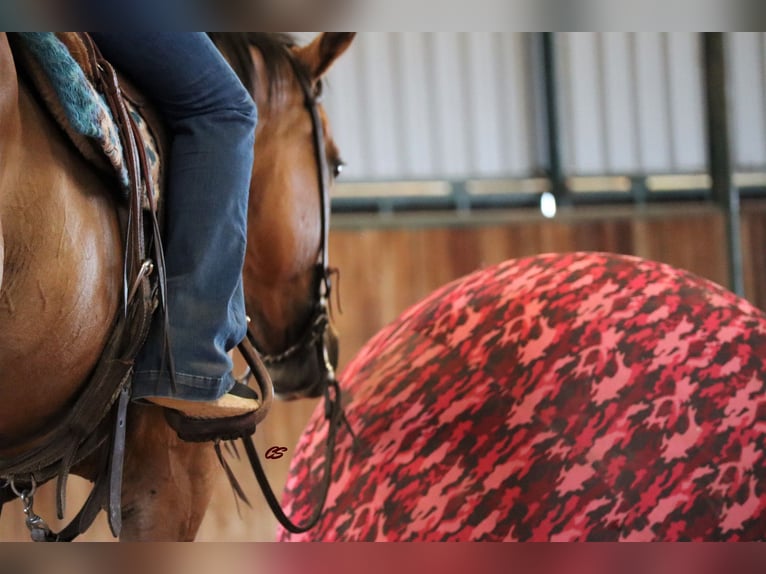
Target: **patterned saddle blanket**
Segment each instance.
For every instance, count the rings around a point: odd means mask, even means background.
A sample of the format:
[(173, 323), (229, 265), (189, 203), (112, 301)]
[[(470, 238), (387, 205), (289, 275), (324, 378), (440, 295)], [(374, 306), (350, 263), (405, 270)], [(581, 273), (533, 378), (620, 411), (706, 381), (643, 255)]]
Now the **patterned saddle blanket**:
[[(80, 33), (25, 32), (14, 34), (17, 40), (13, 42), (16, 64), (25, 74), (56, 121), (83, 156), (100, 171), (114, 175), (119, 181), (123, 197), (127, 196), (129, 182), (124, 151), (119, 138), (119, 129), (104, 97), (96, 87), (96, 74), (87, 55), (87, 49)], [(120, 76), (120, 86), (126, 104), (139, 129), (156, 196), (162, 189), (162, 175), (161, 148), (163, 142), (161, 120), (153, 117), (147, 122), (147, 115), (152, 115), (152, 110), (144, 98), (124, 77)], [(144, 208), (148, 209), (150, 203), (144, 194)], [(158, 204), (160, 197), (154, 197), (154, 205)]]

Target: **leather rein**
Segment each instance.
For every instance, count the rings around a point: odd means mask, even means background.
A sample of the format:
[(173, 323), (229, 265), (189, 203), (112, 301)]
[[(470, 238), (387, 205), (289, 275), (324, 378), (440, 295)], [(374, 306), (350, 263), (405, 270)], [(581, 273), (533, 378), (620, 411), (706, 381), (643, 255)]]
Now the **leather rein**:
[[(340, 389), (326, 344), (325, 333), (330, 324), (329, 307), (330, 292), (332, 288), (331, 273), (328, 262), (330, 205), (329, 177), (322, 120), (319, 114), (319, 95), (297, 68), (297, 63), (291, 59), (293, 70), (301, 85), (304, 97), (304, 104), (311, 118), (321, 206), (321, 241), (318, 267), (319, 279), (313, 313), (306, 331), (296, 342), (277, 355), (262, 354), (263, 363), (267, 365), (285, 362), (299, 353), (313, 346), (322, 369), (320, 382), (325, 405), (325, 418), (329, 423), (327, 435), (323, 473), (317, 505), (312, 514), (304, 524), (296, 524), (285, 514), (266, 476), (251, 436), (241, 438), (246, 453), (265, 498), (275, 517), (285, 529), (296, 534), (307, 531), (314, 527), (322, 516), (330, 486), (337, 430), (343, 422), (356, 440), (343, 411)], [(255, 345), (255, 338), (249, 328), (247, 337), (239, 349), (252, 369), (258, 367), (249, 357)]]
[[(311, 517), (302, 525), (295, 524), (285, 514), (269, 483), (250, 435), (241, 439), (250, 463), (266, 500), (273, 513), (284, 528), (293, 533), (306, 532), (315, 526), (321, 517), (326, 501), (330, 485), (337, 430), (343, 422), (350, 432), (352, 430), (342, 410), (340, 390), (326, 344), (325, 333), (330, 324), (329, 301), (332, 285), (328, 259), (330, 206), (329, 185), (329, 172), (326, 156), (324, 132), (318, 106), (320, 97), (297, 68), (298, 64), (291, 58), (294, 74), (300, 83), (304, 96), (304, 104), (311, 118), (321, 206), (321, 243), (317, 269), (319, 279), (314, 310), (304, 334), (284, 351), (276, 355), (260, 354), (264, 365), (272, 365), (282, 363), (313, 346), (322, 369), (321, 385), (325, 403), (325, 417), (329, 423), (319, 501)], [(257, 379), (259, 374), (255, 341), (252, 330), (248, 328), (247, 338), (238, 347)]]

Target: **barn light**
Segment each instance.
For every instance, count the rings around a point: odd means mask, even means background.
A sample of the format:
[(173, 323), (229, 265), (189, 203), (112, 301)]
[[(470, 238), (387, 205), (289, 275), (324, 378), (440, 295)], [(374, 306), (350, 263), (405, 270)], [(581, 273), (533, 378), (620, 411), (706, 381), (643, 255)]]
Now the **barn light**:
[(556, 198), (551, 192), (547, 191), (541, 194), (540, 201), (540, 209), (543, 216), (547, 218), (553, 218), (556, 214), (557, 209)]

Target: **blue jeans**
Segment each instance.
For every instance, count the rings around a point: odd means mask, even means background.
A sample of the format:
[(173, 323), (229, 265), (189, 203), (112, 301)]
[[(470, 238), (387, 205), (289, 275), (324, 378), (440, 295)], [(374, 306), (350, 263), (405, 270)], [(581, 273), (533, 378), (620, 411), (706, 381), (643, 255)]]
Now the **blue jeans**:
[(133, 80), (158, 105), (171, 131), (171, 144), (165, 201), (165, 227), (164, 244), (168, 281), (168, 309), (170, 349), (174, 361), (177, 392), (173, 391), (164, 350), (161, 317), (155, 316), (147, 342), (137, 358), (133, 386), (133, 397), (177, 397), (190, 400), (212, 400), (226, 393), (233, 385), (232, 362), (228, 354), (246, 335), (246, 320), (241, 276), (245, 253), (247, 210), (257, 112), (251, 97), (228, 64), (204, 33), (131, 32), (127, 33), (94, 33), (93, 37), (106, 58)]

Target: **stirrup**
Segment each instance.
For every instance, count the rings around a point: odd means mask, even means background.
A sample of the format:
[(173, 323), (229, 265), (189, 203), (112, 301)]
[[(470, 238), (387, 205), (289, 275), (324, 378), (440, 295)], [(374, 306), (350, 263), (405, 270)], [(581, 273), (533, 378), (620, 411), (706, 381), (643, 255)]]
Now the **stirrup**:
[(257, 400), (262, 404), (257, 410), (239, 415), (227, 417), (207, 418), (192, 417), (172, 408), (164, 408), (166, 421), (176, 432), (180, 439), (189, 442), (214, 442), (224, 440), (232, 440), (251, 436), (255, 431), (256, 425), (264, 418), (269, 405), (253, 389), (240, 383), (236, 383), (229, 393)]
[(175, 410), (165, 409), (165, 418), (170, 427), (175, 431), (180, 439), (187, 442), (213, 442), (223, 440), (233, 440), (248, 437), (254, 434), (259, 419), (257, 411), (233, 417), (210, 419), (202, 419), (189, 417)]

